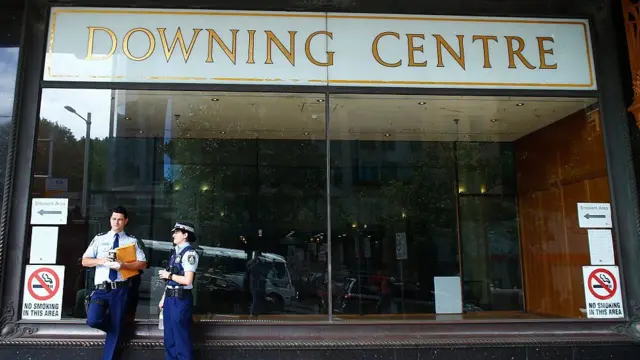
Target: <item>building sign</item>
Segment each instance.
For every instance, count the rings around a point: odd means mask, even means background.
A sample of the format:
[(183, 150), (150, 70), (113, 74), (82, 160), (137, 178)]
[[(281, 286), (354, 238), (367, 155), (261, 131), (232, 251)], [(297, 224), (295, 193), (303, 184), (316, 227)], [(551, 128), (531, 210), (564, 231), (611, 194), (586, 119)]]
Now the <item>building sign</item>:
[(588, 24), (587, 20), (455, 17), (322, 13), (151, 10), (146, 9), (52, 8), (44, 79), (55, 81), (81, 81), (251, 84), (466, 88), (560, 89), (596, 90), (596, 84)]

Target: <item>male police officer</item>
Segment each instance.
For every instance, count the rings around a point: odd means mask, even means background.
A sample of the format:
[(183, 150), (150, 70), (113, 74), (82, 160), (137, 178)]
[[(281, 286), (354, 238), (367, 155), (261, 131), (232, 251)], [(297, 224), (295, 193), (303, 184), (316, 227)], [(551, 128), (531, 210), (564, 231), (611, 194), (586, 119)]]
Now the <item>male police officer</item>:
[[(110, 220), (111, 230), (105, 233), (101, 233), (95, 236), (83, 256), (82, 263), (84, 267), (96, 267), (94, 280), (95, 288), (88, 306), (87, 323), (90, 327), (100, 329), (106, 333), (106, 337), (101, 360), (109, 360), (116, 359), (116, 350), (122, 334), (124, 321), (127, 309), (128, 294), (130, 283), (129, 279), (123, 279), (119, 271), (121, 269), (140, 270), (146, 267), (146, 258), (138, 243), (137, 239), (123, 231), (128, 221), (127, 211), (122, 207), (117, 207), (112, 210)], [(110, 255), (116, 248), (135, 243), (136, 261), (128, 263), (122, 263)]]

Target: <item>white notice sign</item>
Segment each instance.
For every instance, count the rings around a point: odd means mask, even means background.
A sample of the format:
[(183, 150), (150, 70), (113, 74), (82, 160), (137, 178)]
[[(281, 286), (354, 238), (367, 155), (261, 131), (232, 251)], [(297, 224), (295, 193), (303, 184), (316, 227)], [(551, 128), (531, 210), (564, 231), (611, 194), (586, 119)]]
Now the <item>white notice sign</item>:
[(64, 276), (64, 266), (55, 265), (51, 266), (31, 265), (26, 266), (21, 318), (35, 320), (61, 320), (62, 299)]
[(31, 215), (31, 225), (63, 225), (67, 224), (68, 210), (68, 199), (64, 198), (32, 198)]
[(611, 207), (609, 203), (578, 203), (577, 206), (578, 219), (580, 228), (611, 228), (612, 224)]
[(618, 266), (583, 266), (583, 277), (585, 293), (587, 318), (624, 318), (624, 312), (620, 287), (620, 280)]
[(402, 232), (404, 233), (396, 233), (396, 256), (398, 260), (406, 260), (408, 257), (407, 244), (406, 237), (406, 233)]
[(611, 229), (589, 229), (588, 233), (590, 256), (592, 265), (615, 265), (615, 260), (612, 235)]
[(463, 311), (462, 292), (461, 283), (461, 278), (456, 276), (452, 276), (448, 277), (434, 277), (434, 285), (436, 314), (461, 314)]
[(54, 226), (34, 226), (32, 229), (30, 254), (29, 263), (32, 264), (55, 264), (56, 262), (58, 238), (58, 227)]

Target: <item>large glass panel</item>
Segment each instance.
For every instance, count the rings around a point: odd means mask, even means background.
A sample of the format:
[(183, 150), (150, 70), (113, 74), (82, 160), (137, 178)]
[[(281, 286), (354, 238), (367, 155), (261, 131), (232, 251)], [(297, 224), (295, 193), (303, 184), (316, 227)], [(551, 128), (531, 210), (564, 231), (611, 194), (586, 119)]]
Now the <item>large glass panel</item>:
[[(142, 275), (137, 312), (139, 318), (156, 318), (164, 284), (157, 276), (158, 271), (166, 266), (171, 248), (169, 231), (176, 220), (191, 221), (197, 228), (197, 248), (200, 258), (195, 287), (195, 312), (200, 319), (239, 319), (248, 317), (253, 296), (244, 286), (247, 261), (258, 251), (263, 252), (266, 296), (261, 299), (260, 319), (307, 319), (321, 316), (321, 293), (316, 287), (315, 276), (327, 267), (321, 251), (326, 245), (326, 158), (324, 94), (169, 92), (150, 91), (45, 89), (43, 93), (32, 196), (37, 197), (63, 197), (69, 199), (70, 222), (61, 227), (55, 263), (67, 266), (63, 305), (66, 317), (84, 317), (83, 297), (92, 290), (93, 275), (77, 263), (95, 234), (109, 230), (110, 209), (117, 205), (126, 207), (131, 216), (126, 231), (138, 238), (145, 247), (150, 266)], [(64, 189), (48, 189), (43, 179), (59, 179)], [(82, 201), (82, 190), (87, 188), (87, 202)], [(89, 129), (89, 143), (84, 142)], [(89, 157), (83, 156), (87, 145)], [(82, 174), (87, 165), (88, 177)]]
[[(260, 249), (269, 267), (265, 268), (266, 293), (259, 319), (325, 319), (331, 303), (335, 320), (367, 319), (560, 318), (587, 317), (581, 266), (592, 264), (587, 231), (578, 225), (578, 202), (610, 202), (601, 126), (596, 99), (354, 95), (338, 95), (330, 97), (330, 158), (326, 150), (325, 94), (171, 92), (73, 89), (44, 89), (31, 196), (69, 198), (69, 223), (60, 227), (53, 263), (65, 265), (64, 317), (84, 317), (83, 299), (92, 289), (93, 273), (79, 266), (80, 257), (94, 234), (108, 230), (109, 209), (120, 204), (130, 211), (129, 231), (143, 243), (151, 267), (143, 273), (136, 316), (155, 318), (163, 286), (156, 273), (168, 263), (170, 246), (168, 229), (177, 219), (193, 221), (198, 229), (199, 273), (195, 288), (198, 319), (243, 319), (248, 316), (253, 296), (243, 285), (248, 259)], [(327, 231), (327, 195), (330, 199), (331, 228)], [(328, 276), (328, 260), (332, 260), (332, 278)]]
[(0, 204), (2, 203), (4, 192), (4, 186), (6, 174), (6, 168), (7, 154), (10, 143), (11, 127), (11, 121), (13, 117), (14, 104), (16, 85), (20, 36), (20, 27), (22, 16), (22, 6), (17, 4), (11, 4), (13, 5), (3, 6), (3, 11), (0, 15)]
[(343, 320), (367, 318), (380, 319), (448, 319), (522, 317), (585, 317), (585, 302), (582, 279), (582, 266), (591, 264), (586, 230), (578, 227), (577, 202), (610, 202), (600, 122), (596, 99), (415, 96), (337, 95), (330, 97), (331, 194), (332, 276), (334, 318)]

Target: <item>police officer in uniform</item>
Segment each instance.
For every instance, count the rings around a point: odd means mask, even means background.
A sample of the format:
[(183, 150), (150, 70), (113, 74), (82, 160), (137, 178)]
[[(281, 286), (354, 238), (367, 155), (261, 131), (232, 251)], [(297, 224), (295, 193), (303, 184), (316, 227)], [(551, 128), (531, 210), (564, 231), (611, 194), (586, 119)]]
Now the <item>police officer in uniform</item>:
[(198, 265), (199, 257), (191, 243), (196, 241), (194, 225), (188, 222), (178, 221), (172, 230), (173, 243), (175, 247), (170, 258), (168, 270), (160, 270), (158, 274), (161, 279), (167, 280), (165, 292), (158, 306), (163, 310), (164, 339), (166, 360), (193, 360), (193, 354), (191, 330), (193, 309), (193, 283)]
[[(132, 281), (123, 279), (119, 271), (121, 269), (140, 270), (146, 268), (147, 262), (144, 252), (140, 248), (138, 239), (129, 234), (124, 232), (124, 228), (128, 222), (128, 215), (126, 209), (122, 207), (117, 207), (112, 210), (110, 220), (111, 230), (105, 233), (101, 233), (95, 236), (83, 256), (82, 265), (86, 267), (95, 267), (95, 273), (94, 280), (95, 288), (91, 295), (87, 311), (87, 325), (105, 332), (106, 336), (101, 360), (111, 360), (119, 358), (116, 353), (117, 347), (123, 333), (124, 322), (127, 310), (129, 288)], [(136, 261), (128, 263), (122, 263), (113, 257), (114, 249), (135, 243)]]

